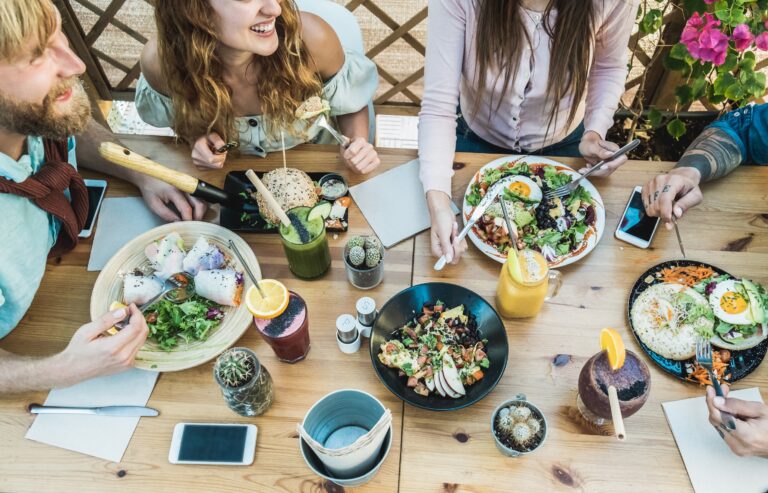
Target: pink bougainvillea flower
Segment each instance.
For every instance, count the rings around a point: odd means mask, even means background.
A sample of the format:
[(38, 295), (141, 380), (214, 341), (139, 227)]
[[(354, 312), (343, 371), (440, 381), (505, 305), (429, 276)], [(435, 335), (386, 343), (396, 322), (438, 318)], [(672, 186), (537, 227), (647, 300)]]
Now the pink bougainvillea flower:
[(706, 28), (702, 30), (699, 39), (699, 58), (703, 61), (707, 61), (711, 62), (716, 66), (722, 65), (725, 61), (728, 49), (728, 43), (729, 39), (727, 35), (717, 29), (711, 28)]
[(744, 24), (740, 24), (733, 29), (732, 38), (734, 42), (734, 46), (737, 51), (741, 52), (748, 48), (751, 45), (755, 38), (751, 32), (748, 25)]
[(755, 39), (755, 43), (758, 49), (765, 51), (768, 51), (768, 32), (763, 32), (759, 34), (758, 34)]

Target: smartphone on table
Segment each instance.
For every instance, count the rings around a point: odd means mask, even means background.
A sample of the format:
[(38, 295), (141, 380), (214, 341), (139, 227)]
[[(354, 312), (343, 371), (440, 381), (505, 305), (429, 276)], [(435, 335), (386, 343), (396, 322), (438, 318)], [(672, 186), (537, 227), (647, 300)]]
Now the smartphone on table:
[(97, 180), (85, 179), (84, 181), (87, 188), (89, 203), (89, 209), (87, 219), (82, 231), (78, 234), (80, 238), (87, 238), (91, 236), (95, 225), (97, 216), (107, 188), (107, 182), (104, 180)]
[(253, 463), (257, 433), (257, 426), (250, 424), (185, 423), (178, 423), (174, 428), (169, 455), (169, 461), (173, 464), (237, 465), (249, 465)]
[(621, 218), (615, 233), (615, 237), (620, 240), (644, 249), (649, 247), (655, 234), (660, 221), (659, 217), (652, 217), (647, 215), (642, 200), (642, 187), (637, 185), (634, 189)]

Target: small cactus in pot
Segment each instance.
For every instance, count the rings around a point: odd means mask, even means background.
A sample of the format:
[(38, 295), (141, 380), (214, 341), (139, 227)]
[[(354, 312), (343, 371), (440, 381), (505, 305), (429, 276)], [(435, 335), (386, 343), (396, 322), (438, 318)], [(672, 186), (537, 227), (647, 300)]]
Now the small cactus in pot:
[(493, 435), (499, 448), (505, 455), (516, 456), (531, 452), (540, 446), (546, 437), (546, 423), (543, 416), (539, 410), (523, 399), (510, 401), (498, 408), (492, 420)]
[(268, 409), (274, 399), (274, 391), (271, 377), (266, 368), (261, 365), (255, 354), (251, 350), (242, 347), (230, 348), (220, 355), (214, 366), (214, 376), (229, 407), (238, 414), (245, 416), (258, 416)]
[(374, 236), (355, 236), (348, 241), (344, 251), (344, 258), (348, 279), (352, 285), (360, 289), (371, 289), (380, 283), (383, 277), (383, 261), (384, 249), (380, 241)]

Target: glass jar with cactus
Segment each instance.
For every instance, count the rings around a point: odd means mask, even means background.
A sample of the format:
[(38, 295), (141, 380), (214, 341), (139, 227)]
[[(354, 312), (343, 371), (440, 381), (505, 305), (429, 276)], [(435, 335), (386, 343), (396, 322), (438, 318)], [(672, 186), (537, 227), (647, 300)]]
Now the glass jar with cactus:
[(382, 281), (384, 272), (384, 264), (383, 259), (384, 253), (384, 249), (379, 240), (374, 236), (354, 236), (347, 244), (344, 250), (344, 259), (348, 279), (351, 284), (359, 289), (371, 289), (378, 285)]
[(272, 403), (274, 396), (273, 382), (267, 369), (261, 365), (255, 353), (249, 349), (242, 347), (236, 347), (229, 349), (219, 356), (214, 366), (214, 376), (229, 407), (237, 413), (243, 416), (257, 416), (266, 411)]

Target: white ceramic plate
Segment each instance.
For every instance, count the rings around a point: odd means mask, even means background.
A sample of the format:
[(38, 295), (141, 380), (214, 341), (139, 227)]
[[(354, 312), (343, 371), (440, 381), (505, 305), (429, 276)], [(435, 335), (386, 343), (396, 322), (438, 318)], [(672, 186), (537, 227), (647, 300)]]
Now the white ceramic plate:
[[(560, 267), (568, 265), (577, 261), (585, 256), (595, 248), (603, 235), (606, 221), (604, 204), (598, 190), (585, 178), (580, 183), (592, 196), (597, 204), (596, 211), (596, 219), (592, 234), (588, 234), (583, 245), (577, 252), (558, 257), (549, 263), (549, 267)], [(475, 208), (467, 202), (467, 197), (471, 192), (471, 186), (479, 180), (481, 175), (487, 170), (500, 167), (505, 164), (515, 161), (524, 161), (530, 164), (546, 164), (554, 166), (560, 171), (572, 175), (575, 179), (581, 175), (570, 167), (566, 165), (543, 157), (511, 155), (494, 160), (485, 165), (474, 175), (465, 192), (462, 211), (465, 225)], [(501, 263), (506, 261), (507, 255), (501, 253), (492, 245), (482, 240), (477, 234), (474, 225), (467, 235), (472, 243), (485, 255)]]
[[(229, 246), (229, 239), (233, 240), (256, 277), (261, 278), (260, 266), (252, 249), (242, 238), (229, 230), (211, 223), (187, 221), (159, 226), (137, 237), (122, 247), (108, 262), (97, 279), (92, 293), (90, 310), (93, 320), (107, 313), (110, 303), (123, 300), (123, 275), (137, 269), (148, 270), (149, 262), (144, 253), (145, 247), (154, 241), (158, 240), (175, 231), (182, 237), (186, 251), (190, 250), (197, 239), (202, 236), (220, 248), (236, 270), (245, 273), (243, 267)], [(153, 371), (178, 371), (197, 366), (216, 357), (236, 342), (251, 324), (252, 319), (244, 301), (237, 307), (222, 307), (224, 317), (219, 325), (211, 331), (206, 340), (187, 343), (183, 341), (171, 351), (163, 351), (155, 342), (148, 340), (137, 355), (135, 367)], [(251, 284), (249, 277), (245, 274), (243, 296)]]

